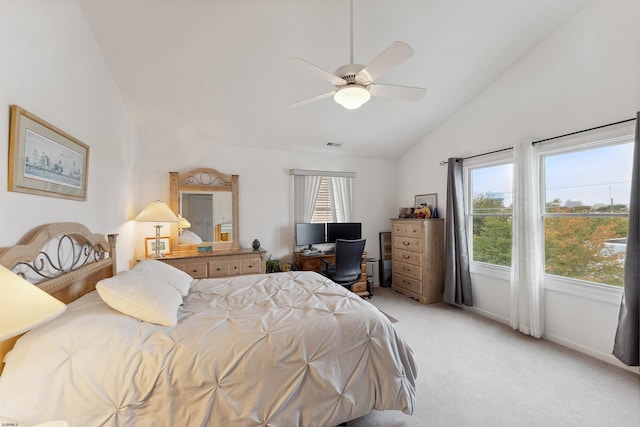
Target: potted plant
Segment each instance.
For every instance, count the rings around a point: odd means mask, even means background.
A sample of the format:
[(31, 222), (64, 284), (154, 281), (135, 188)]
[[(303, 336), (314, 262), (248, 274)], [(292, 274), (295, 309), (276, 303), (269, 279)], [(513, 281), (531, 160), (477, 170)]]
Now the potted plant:
[(266, 273), (272, 273), (279, 272), (281, 271), (280, 266), (280, 261), (277, 259), (272, 259), (270, 253), (267, 257), (266, 262)]

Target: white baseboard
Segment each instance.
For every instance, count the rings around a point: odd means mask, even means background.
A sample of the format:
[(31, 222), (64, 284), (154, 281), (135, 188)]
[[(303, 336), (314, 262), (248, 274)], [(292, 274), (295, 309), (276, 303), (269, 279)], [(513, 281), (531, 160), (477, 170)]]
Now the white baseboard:
[(631, 367), (624, 364), (611, 354), (602, 353), (574, 342), (565, 339), (552, 334), (545, 333), (542, 338), (555, 343), (579, 352), (616, 366), (624, 369), (630, 372), (640, 375), (640, 367)]
[(471, 311), (479, 314), (483, 316), (491, 319), (503, 324), (510, 325), (510, 319), (508, 319), (485, 310), (476, 307), (462, 306), (465, 310)]
[[(610, 364), (624, 369), (630, 372), (640, 375), (640, 367), (631, 367), (624, 364), (611, 354), (602, 353), (574, 342), (552, 334), (545, 333), (542, 338), (549, 341), (595, 358)], [(474, 307), (463, 306), (463, 309), (474, 312), (498, 322), (510, 326), (510, 319), (508, 319), (485, 310)]]

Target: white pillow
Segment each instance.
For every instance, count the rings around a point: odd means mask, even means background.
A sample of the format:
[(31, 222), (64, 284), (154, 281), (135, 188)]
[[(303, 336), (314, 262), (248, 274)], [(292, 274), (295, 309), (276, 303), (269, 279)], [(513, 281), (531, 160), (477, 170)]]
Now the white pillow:
[(96, 284), (96, 288), (101, 298), (112, 308), (124, 314), (147, 322), (165, 326), (174, 326), (177, 322), (177, 313), (179, 306), (183, 303), (181, 295), (175, 288), (143, 273), (129, 270), (121, 272), (113, 277), (101, 280)]
[(198, 244), (203, 243), (202, 239), (195, 233), (191, 231), (187, 230), (183, 230), (179, 237), (179, 243), (184, 244)]
[(136, 265), (132, 270), (142, 273), (150, 277), (168, 284), (175, 288), (179, 292), (181, 296), (186, 296), (193, 282), (193, 278), (188, 274), (181, 270), (161, 261), (155, 260), (143, 260)]

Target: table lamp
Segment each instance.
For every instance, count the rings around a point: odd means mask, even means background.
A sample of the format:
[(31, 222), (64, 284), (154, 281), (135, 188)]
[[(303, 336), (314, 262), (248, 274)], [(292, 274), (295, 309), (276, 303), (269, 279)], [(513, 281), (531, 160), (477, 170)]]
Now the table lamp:
[(65, 311), (66, 305), (0, 264), (0, 341), (6, 340), (43, 324), (55, 318)]
[(192, 227), (188, 220), (180, 215), (178, 215), (179, 220), (178, 225), (178, 230), (180, 234), (181, 234), (184, 229)]
[(178, 222), (179, 220), (177, 216), (173, 212), (165, 203), (158, 200), (149, 204), (135, 219), (136, 221), (147, 222), (155, 222), (156, 233), (155, 238), (155, 249), (153, 257), (158, 258), (163, 257), (160, 253), (160, 230), (162, 226), (159, 222)]

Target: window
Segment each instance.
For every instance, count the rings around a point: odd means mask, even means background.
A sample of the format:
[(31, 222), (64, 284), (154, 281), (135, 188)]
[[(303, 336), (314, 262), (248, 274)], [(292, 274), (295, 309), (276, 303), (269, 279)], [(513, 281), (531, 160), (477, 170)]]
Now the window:
[(541, 176), (542, 186), (545, 251), (545, 272), (548, 274), (617, 286), (623, 286), (623, 271), (628, 223), (633, 152), (633, 145), (630, 138), (619, 138), (605, 143), (568, 147), (553, 153), (543, 154), (541, 158)]
[(474, 261), (509, 267), (511, 263), (512, 209), (512, 184), (513, 166), (511, 162), (495, 165), (469, 168), (467, 173), (469, 201), (469, 233), (471, 237), (470, 246), (471, 259)]
[(303, 223), (351, 222), (353, 218), (353, 182), (356, 174), (348, 172), (332, 172), (301, 170), (291, 170), (289, 174), (293, 175), (294, 193), (294, 223)]
[(328, 179), (325, 177), (321, 177), (320, 180), (319, 190), (316, 197), (314, 205), (311, 223), (325, 223), (333, 221), (334, 212), (329, 191)]

